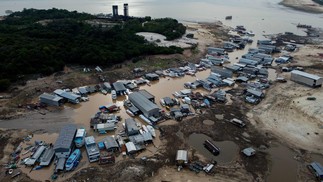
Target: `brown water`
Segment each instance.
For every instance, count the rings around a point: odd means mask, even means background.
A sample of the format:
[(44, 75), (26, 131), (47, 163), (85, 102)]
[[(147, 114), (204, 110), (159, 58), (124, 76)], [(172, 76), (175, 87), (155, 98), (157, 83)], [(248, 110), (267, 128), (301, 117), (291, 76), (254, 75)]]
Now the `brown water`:
[[(217, 161), (218, 164), (228, 164), (236, 159), (238, 152), (239, 148), (234, 142), (230, 141), (220, 141), (222, 142), (212, 140), (211, 138), (206, 135), (193, 133), (189, 137), (188, 142), (191, 146), (208, 159)], [(213, 142), (216, 146), (220, 148), (220, 154), (217, 156), (215, 156), (205, 148), (203, 144), (205, 140), (209, 140)]]
[(280, 144), (275, 143), (268, 151), (270, 155), (271, 161), (272, 162), (271, 167), (270, 174), (267, 179), (268, 182), (293, 182), (297, 181), (297, 171), (299, 163), (294, 159), (294, 156), (296, 156), (296, 153), (287, 147), (284, 146)]

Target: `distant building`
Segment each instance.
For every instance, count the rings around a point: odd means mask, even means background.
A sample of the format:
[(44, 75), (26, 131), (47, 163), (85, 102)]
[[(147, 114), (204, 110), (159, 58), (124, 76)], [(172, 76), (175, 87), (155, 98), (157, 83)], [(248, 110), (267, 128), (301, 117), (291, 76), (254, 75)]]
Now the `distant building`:
[(128, 3), (125, 3), (124, 6), (124, 17), (128, 17), (129, 16), (129, 12)]
[(118, 17), (119, 16), (118, 13), (118, 5), (113, 5), (112, 7), (112, 11), (113, 17)]

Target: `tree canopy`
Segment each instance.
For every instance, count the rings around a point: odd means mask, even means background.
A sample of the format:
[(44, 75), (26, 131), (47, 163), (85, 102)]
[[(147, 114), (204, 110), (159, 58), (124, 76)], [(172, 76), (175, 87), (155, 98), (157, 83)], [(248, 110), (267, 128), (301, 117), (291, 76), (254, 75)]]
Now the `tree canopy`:
[(0, 79), (3, 84), (7, 86), (10, 82), (17, 80), (19, 75), (32, 74), (40, 74), (47, 75), (60, 70), (67, 64), (95, 65), (110, 66), (131, 58), (144, 55), (181, 53), (183, 49), (176, 47), (159, 47), (144, 40), (144, 38), (134, 34), (140, 31), (146, 31), (158, 33), (165, 35), (169, 40), (177, 38), (181, 36), (185, 33), (185, 27), (175, 20), (170, 18), (151, 20), (142, 25), (147, 19), (133, 18), (126, 21), (118, 21), (115, 25), (105, 29), (101, 26), (95, 26), (87, 21), (97, 18), (92, 15), (84, 13), (72, 12), (65, 10), (53, 9), (47, 10), (25, 9), (23, 11), (13, 13), (4, 20), (0, 22)]

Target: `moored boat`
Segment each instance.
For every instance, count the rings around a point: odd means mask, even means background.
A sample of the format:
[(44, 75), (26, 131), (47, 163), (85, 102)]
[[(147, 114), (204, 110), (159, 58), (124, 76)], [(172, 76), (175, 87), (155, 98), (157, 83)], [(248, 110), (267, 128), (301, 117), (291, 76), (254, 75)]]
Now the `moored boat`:
[(135, 116), (128, 108), (126, 111), (127, 114), (133, 117)]
[(156, 133), (154, 128), (150, 125), (147, 125), (147, 128), (150, 133), (153, 137), (156, 137)]
[(81, 151), (79, 149), (75, 149), (73, 153), (71, 154), (67, 160), (65, 165), (65, 169), (68, 171), (70, 171), (76, 168), (78, 164), (82, 154), (81, 155)]
[(83, 146), (84, 144), (85, 139), (86, 135), (86, 130), (83, 128), (79, 128), (81, 129), (78, 129), (75, 137), (74, 142), (76, 146), (77, 147), (79, 148)]

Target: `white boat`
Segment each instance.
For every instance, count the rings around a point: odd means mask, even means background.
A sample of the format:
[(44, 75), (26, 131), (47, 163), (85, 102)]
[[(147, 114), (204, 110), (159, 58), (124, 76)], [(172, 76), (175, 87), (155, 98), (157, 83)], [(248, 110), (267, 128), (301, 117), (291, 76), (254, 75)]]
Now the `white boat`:
[(146, 125), (142, 125), (142, 128), (144, 132), (149, 132), (148, 127), (147, 129)]
[(156, 137), (155, 129), (150, 125), (147, 125), (147, 128), (150, 133), (153, 137)]
[(152, 125), (151, 121), (143, 115), (142, 114), (138, 116), (149, 125)]
[(82, 154), (80, 150), (79, 149), (75, 149), (73, 153), (71, 154), (67, 160), (66, 164), (65, 165), (65, 169), (68, 171), (70, 171), (76, 168), (79, 163), (79, 161), (81, 157)]
[(111, 96), (113, 100), (117, 99), (117, 95), (115, 90), (112, 90), (111, 92)]
[(135, 116), (128, 108), (126, 111), (127, 114), (133, 117)]
[(139, 130), (140, 134), (143, 134), (145, 132), (141, 129)]
[(79, 129), (78, 129), (75, 137), (74, 142), (77, 148), (79, 148), (83, 146), (84, 144), (85, 139), (86, 135), (86, 130), (83, 128)]
[(165, 103), (164, 99), (161, 98), (160, 100), (160, 104), (164, 107), (165, 107)]

